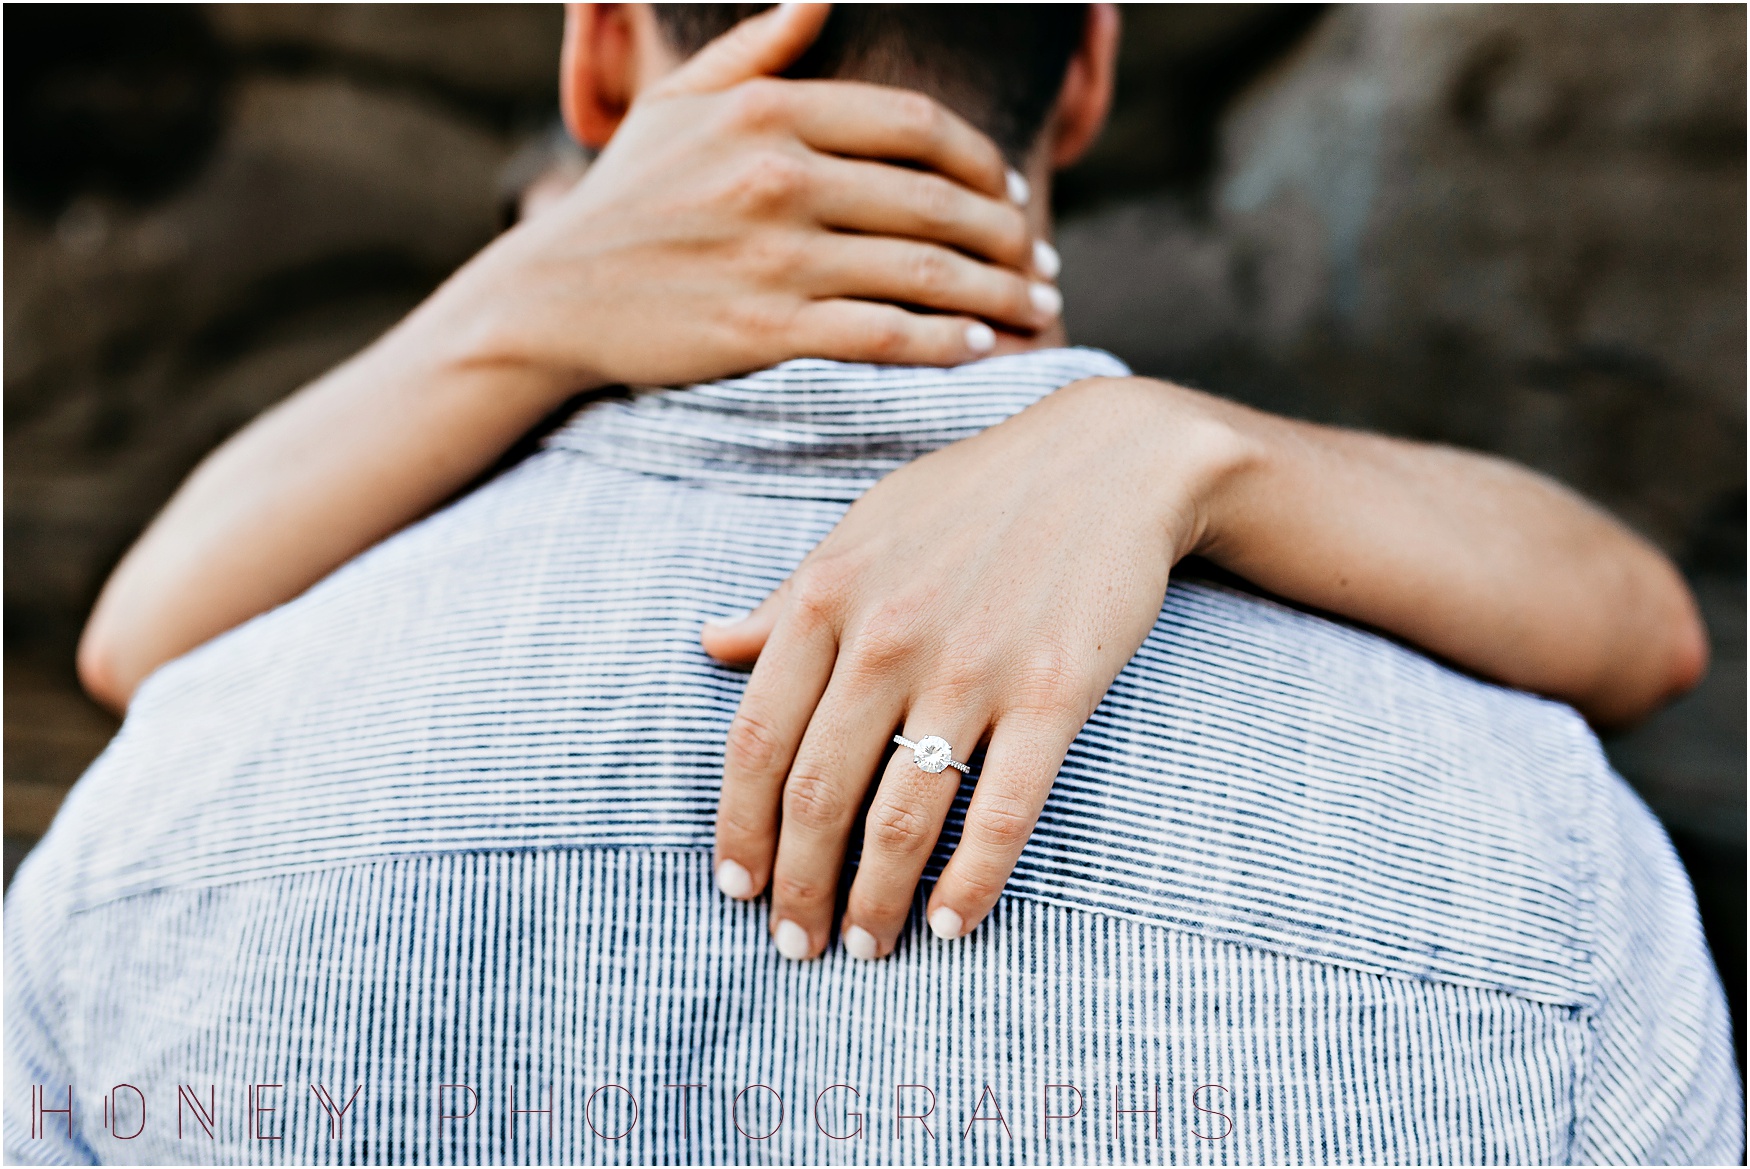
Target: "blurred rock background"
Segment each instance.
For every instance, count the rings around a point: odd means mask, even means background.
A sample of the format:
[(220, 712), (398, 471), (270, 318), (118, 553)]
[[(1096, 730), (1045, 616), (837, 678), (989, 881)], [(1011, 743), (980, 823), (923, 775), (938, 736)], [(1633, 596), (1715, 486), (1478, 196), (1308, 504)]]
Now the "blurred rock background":
[[(1713, 672), (1698, 691), (1608, 747), (1617, 765), (1667, 822), (1692, 873), (1741, 1028), (1745, 921), (1745, 10), (1729, 6), (1319, 7), (1129, 6), (1117, 108), (1102, 145), (1059, 184), (1068, 319), (1075, 340), (1112, 349), (1138, 368), (1292, 414), (1495, 451), (1555, 474), (1612, 509), (1677, 558), (1700, 596), (1714, 640)], [(5, 831), (8, 874), (116, 724), (81, 697), (70, 666), (78, 629), (109, 567), (199, 457), (250, 417), (370, 340), (494, 234), (515, 157), (553, 118), (560, 15), (556, 6), (11, 6), (5, 16)]]

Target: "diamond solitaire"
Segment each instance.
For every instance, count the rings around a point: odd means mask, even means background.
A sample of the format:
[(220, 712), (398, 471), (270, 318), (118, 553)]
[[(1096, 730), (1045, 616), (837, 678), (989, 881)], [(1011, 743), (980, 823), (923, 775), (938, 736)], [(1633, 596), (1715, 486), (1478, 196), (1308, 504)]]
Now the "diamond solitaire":
[(951, 746), (947, 741), (937, 736), (925, 736), (915, 743), (901, 735), (894, 735), (894, 742), (914, 751), (914, 761), (919, 768), (927, 773), (938, 774), (951, 767), (965, 774), (971, 774), (968, 765), (953, 760)]

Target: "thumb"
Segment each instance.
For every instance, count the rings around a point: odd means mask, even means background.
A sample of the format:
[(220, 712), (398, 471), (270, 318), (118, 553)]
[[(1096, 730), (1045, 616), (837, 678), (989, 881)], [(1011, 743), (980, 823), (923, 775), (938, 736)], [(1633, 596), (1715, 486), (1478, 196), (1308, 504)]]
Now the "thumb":
[(831, 4), (786, 3), (743, 21), (699, 50), (680, 68), (652, 88), (668, 93), (703, 93), (719, 91), (756, 77), (775, 75), (793, 62), (817, 37), (830, 11)]
[(749, 612), (720, 619), (709, 619), (702, 626), (700, 639), (702, 647), (714, 658), (728, 665), (748, 665), (756, 661), (776, 625), (790, 583), (787, 578), (755, 608)]

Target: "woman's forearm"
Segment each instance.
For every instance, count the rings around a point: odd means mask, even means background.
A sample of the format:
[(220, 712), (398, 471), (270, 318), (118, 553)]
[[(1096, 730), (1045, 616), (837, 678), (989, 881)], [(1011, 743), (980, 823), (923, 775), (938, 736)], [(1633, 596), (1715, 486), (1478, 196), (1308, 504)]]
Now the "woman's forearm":
[(141, 680), (158, 665), (297, 595), (339, 565), (425, 513), (482, 472), (566, 395), (560, 384), (522, 368), (453, 360), (421, 336), (418, 313), (379, 342), (248, 425), (201, 464), (122, 561), (106, 584), (80, 642), (78, 665), (82, 682), (96, 699), (120, 712)]
[(1236, 434), (1243, 457), (1213, 496), (1200, 553), (1272, 592), (1377, 627), (1491, 679), (1568, 701), (1600, 727), (1633, 722), (1696, 683), (1706, 668), (1707, 640), (1693, 598), (1677, 570), (1659, 551), (1575, 493), (1522, 467), (1484, 455), (1293, 421), (1196, 394), (1197, 399)]

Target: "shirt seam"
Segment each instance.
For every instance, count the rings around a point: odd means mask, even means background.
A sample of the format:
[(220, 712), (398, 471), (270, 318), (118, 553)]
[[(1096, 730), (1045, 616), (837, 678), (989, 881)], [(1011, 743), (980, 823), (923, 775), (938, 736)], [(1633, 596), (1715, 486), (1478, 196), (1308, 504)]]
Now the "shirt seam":
[[(1157, 929), (1168, 930), (1300, 961), (1408, 983), (1459, 987), (1506, 996), (1541, 1007), (1562, 1010), (1587, 1022), (1584, 1004), (1576, 1004), (1571, 997), (1538, 994), (1529, 990), (1480, 980), (1426, 975), (1274, 943), (1268, 939), (1141, 914), (1130, 914), (1105, 906), (1028, 890), (1005, 890), (1000, 897), (1031, 902)], [(350, 858), (341, 863), (284, 868), (279, 871), (139, 889), (68, 910), (72, 919), (144, 897), (218, 889), (312, 874), (343, 871), (373, 865), (458, 856), (578, 851), (634, 850), (651, 853), (684, 854), (710, 853), (710, 845), (659, 844), (655, 845), (586, 841), (573, 843), (510, 847), (432, 849)]]
[(1575, 939), (1581, 962), (1578, 981), (1585, 990), (1585, 1000), (1575, 1008), (1581, 1042), (1570, 1090), (1571, 1127), (1566, 1159), (1571, 1163), (1581, 1147), (1589, 1122), (1594, 1076), (1593, 1063), (1598, 1050), (1597, 1017), (1604, 998), (1598, 975), (1598, 939), (1601, 871), (1595, 830), (1602, 794), (1598, 780), (1601, 750), (1577, 714), (1571, 714), (1566, 724), (1573, 783), (1577, 797), (1569, 835), (1574, 844), (1573, 882), (1577, 908)]

